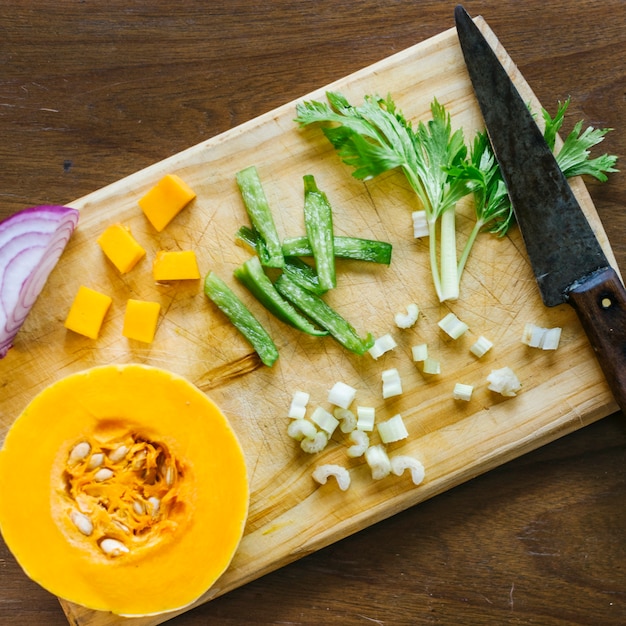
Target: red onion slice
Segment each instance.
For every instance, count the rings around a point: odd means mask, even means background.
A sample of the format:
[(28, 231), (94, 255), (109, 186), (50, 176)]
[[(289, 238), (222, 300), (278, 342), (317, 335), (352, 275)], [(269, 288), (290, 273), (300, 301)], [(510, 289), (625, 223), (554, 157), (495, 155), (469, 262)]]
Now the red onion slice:
[(75, 208), (52, 206), (41, 206), (25, 209), (0, 222), (0, 359), (4, 357), (13, 344), (13, 340), (26, 318), (63, 251), (78, 222), (79, 213)]

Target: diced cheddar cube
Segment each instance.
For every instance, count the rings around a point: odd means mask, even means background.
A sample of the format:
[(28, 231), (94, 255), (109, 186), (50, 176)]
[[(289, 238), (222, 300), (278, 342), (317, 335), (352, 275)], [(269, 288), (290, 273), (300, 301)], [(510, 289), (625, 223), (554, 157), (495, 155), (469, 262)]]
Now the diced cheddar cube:
[(105, 316), (112, 302), (112, 298), (106, 295), (84, 286), (80, 287), (71, 306), (64, 324), (66, 328), (75, 332), (93, 339), (98, 337)]
[(125, 337), (147, 343), (151, 343), (154, 338), (160, 311), (160, 304), (157, 302), (128, 299), (124, 319), (122, 333)]
[(153, 262), (153, 276), (156, 282), (177, 280), (200, 279), (200, 274), (195, 253), (193, 250), (176, 251), (166, 251), (162, 250), (157, 253)]
[(192, 200), (196, 197), (195, 192), (178, 176), (174, 174), (167, 174), (137, 202), (148, 219), (157, 231), (161, 232), (178, 213)]
[(117, 223), (109, 226), (98, 238), (97, 241), (104, 253), (117, 269), (121, 273), (128, 273), (146, 253), (145, 249), (134, 239), (129, 228), (121, 224)]

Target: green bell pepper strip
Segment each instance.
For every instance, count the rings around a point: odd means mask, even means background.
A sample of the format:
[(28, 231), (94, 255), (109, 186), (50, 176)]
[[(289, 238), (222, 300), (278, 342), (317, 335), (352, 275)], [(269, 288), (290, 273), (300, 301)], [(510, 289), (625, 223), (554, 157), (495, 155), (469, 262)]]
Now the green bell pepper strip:
[(329, 290), (336, 286), (335, 259), (332, 208), (324, 192), (319, 189), (313, 175), (305, 175), (303, 179), (304, 183), (304, 219), (306, 232), (313, 254), (321, 288)]
[(344, 347), (354, 353), (361, 355), (371, 348), (374, 343), (374, 339), (370, 332), (365, 339), (360, 338), (351, 324), (321, 298), (301, 287), (284, 273), (276, 280), (275, 287), (281, 294), (320, 326), (328, 330), (331, 335)]
[(328, 334), (328, 330), (321, 330), (317, 328), (306, 318), (287, 300), (283, 298), (265, 272), (258, 257), (254, 256), (234, 270), (234, 275), (256, 298), (261, 304), (280, 320), (305, 333), (316, 336), (323, 336)]
[[(341, 258), (371, 262), (389, 265), (391, 261), (392, 249), (392, 244), (384, 241), (345, 236), (334, 235), (334, 253), (336, 258)], [(292, 256), (309, 257), (314, 255), (307, 236), (285, 238), (282, 243), (282, 248), (284, 256)]]
[[(306, 289), (320, 295), (328, 291), (319, 284), (319, 278), (315, 269), (308, 264), (297, 257), (286, 255), (284, 258), (284, 264), (283, 271), (289, 274), (293, 280)], [(254, 229), (242, 225), (236, 233), (236, 238), (245, 243), (256, 252), (259, 245), (262, 245), (261, 239)], [(309, 256), (313, 256), (309, 246)], [(304, 240), (308, 243), (308, 239), (304, 236)]]
[(318, 295), (323, 295), (327, 290), (320, 285), (319, 277), (315, 269), (298, 257), (290, 256), (285, 256), (285, 265), (283, 268), (283, 272), (289, 275), (297, 284), (311, 292)]
[(263, 246), (257, 246), (257, 251), (264, 266), (280, 268), (285, 264), (281, 244), (267, 199), (260, 180), (258, 172), (255, 166), (251, 166), (236, 173), (236, 178), (246, 210), (253, 226), (263, 242)]
[(254, 348), (264, 364), (271, 367), (279, 356), (277, 348), (272, 339), (260, 323), (234, 292), (212, 271), (205, 276), (204, 287), (205, 295), (228, 317), (231, 322), (243, 335)]
[(260, 237), (258, 233), (255, 229), (244, 225), (240, 227), (234, 237), (245, 243), (254, 250), (254, 251), (258, 253), (258, 247), (261, 241)]

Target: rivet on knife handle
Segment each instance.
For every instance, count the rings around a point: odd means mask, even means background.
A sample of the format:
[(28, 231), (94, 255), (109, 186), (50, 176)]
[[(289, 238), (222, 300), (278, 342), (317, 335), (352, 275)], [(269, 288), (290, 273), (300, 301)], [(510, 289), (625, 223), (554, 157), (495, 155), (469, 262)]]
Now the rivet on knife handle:
[(622, 411), (626, 414), (626, 292), (614, 268), (608, 267), (600, 270), (568, 291), (568, 302), (576, 311), (593, 348), (616, 401)]

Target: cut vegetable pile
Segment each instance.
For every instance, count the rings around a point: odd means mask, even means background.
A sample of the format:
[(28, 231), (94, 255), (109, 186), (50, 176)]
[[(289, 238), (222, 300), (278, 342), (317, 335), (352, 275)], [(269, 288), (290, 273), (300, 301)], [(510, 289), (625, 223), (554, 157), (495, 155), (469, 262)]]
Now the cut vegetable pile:
[[(166, 175), (138, 200), (138, 205), (154, 228), (160, 233), (196, 196), (195, 192), (177, 175)], [(68, 312), (64, 325), (67, 329), (91, 339), (97, 339), (113, 300), (109, 295), (81, 284)], [(127, 225), (115, 223), (108, 226), (96, 240), (105, 257), (121, 275), (131, 272), (146, 255), (146, 250), (136, 239)], [(122, 335), (128, 339), (148, 344), (153, 341), (157, 329), (161, 308), (160, 303), (129, 298), (126, 303)], [(164, 282), (200, 279), (200, 274), (194, 250), (159, 250), (153, 259), (152, 268), (153, 279), (157, 282)]]
[[(319, 403), (309, 412), (311, 395), (304, 390), (295, 390), (286, 416), (290, 419), (287, 435), (296, 441), (304, 453), (317, 454), (323, 452), (331, 441), (343, 442), (348, 460), (363, 457), (371, 472), (372, 479), (379, 480), (393, 474), (400, 476), (405, 469), (410, 469), (414, 485), (420, 485), (425, 477), (424, 467), (418, 459), (405, 455), (389, 455), (387, 446), (409, 439), (410, 433), (401, 414), (387, 415), (386, 400), (403, 394), (402, 380), (398, 368), (381, 369), (381, 407), (359, 405), (357, 389), (342, 381), (336, 381), (326, 396), (327, 409)], [(505, 398), (515, 397), (523, 385), (511, 367), (505, 366), (491, 370), (484, 380), (487, 389)], [(526, 323), (520, 342), (530, 346), (556, 351), (561, 332), (560, 328), (544, 329), (533, 323)], [(351, 485), (351, 467), (335, 464), (317, 464), (311, 478), (323, 485), (333, 476), (339, 488), (345, 492)], [(441, 361), (428, 356), (428, 344), (415, 344), (412, 349), (413, 360), (427, 377), (441, 374)], [(468, 326), (451, 311), (438, 322), (439, 329), (455, 342), (469, 331)], [(376, 360), (399, 346), (390, 332), (376, 340), (369, 351)], [(455, 401), (470, 402), (476, 385), (458, 381), (454, 385), (449, 396)], [(394, 320), (401, 332), (417, 323), (419, 309), (415, 303), (406, 306), (412, 321), (407, 327), (404, 313), (395, 314)], [(482, 335), (470, 347), (469, 352), (476, 358), (482, 358), (494, 345)], [(540, 346), (533, 338), (538, 335), (544, 341)]]
[[(234, 271), (235, 276), (265, 308), (283, 322), (310, 335), (330, 335), (349, 351), (361, 355), (372, 347), (374, 340), (370, 333), (362, 338), (350, 322), (324, 301), (323, 294), (337, 286), (335, 263), (338, 256), (348, 259), (389, 264), (391, 260), (391, 243), (352, 237), (336, 237), (334, 233), (332, 207), (325, 193), (319, 189), (313, 175), (304, 175), (304, 203), (303, 210), (306, 234), (281, 241), (256, 167), (251, 166), (237, 173), (237, 182), (252, 226), (242, 226), (236, 236), (254, 250), (255, 255)], [(210, 272), (205, 279), (205, 293), (227, 316), (253, 346), (265, 365), (272, 366), (278, 357), (278, 350), (273, 340), (248, 308), (223, 279)], [(280, 270), (278, 278), (271, 280), (265, 268)], [(301, 257), (312, 257), (313, 264), (306, 263)]]

